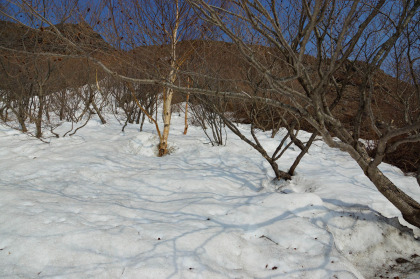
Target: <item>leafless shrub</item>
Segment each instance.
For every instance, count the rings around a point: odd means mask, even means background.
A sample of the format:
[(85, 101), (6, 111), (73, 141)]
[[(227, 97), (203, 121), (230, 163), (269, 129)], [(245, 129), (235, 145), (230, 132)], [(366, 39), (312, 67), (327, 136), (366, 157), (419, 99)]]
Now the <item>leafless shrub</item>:
[(200, 96), (193, 96), (192, 101), (191, 109), (192, 117), (191, 121), (192, 121), (201, 127), (205, 134), (208, 139), (213, 146), (217, 145), (218, 146), (226, 144), (227, 136), (225, 129), (224, 119), (220, 116), (226, 114), (227, 103), (226, 101), (216, 97)]

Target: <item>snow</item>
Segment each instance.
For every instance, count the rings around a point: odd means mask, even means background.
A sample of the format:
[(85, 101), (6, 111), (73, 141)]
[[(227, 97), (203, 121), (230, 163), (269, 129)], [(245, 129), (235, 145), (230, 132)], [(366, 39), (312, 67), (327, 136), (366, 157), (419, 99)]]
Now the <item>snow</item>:
[[(156, 157), (157, 135), (152, 124), (145, 125), (145, 131), (139, 133), (137, 125), (129, 125), (122, 134), (120, 124), (109, 114), (108, 124), (102, 125), (95, 118), (71, 137), (50, 138), (47, 144), (5, 126), (0, 127), (0, 277), (5, 278), (303, 278), (420, 278), (420, 243), (408, 226), (397, 209), (378, 192), (348, 155), (317, 141), (297, 169), (297, 175), (289, 182), (272, 183), (273, 173), (269, 166), (257, 152), (229, 132), (227, 146), (212, 147), (198, 127), (190, 126), (187, 135), (183, 135), (183, 116), (174, 114), (170, 138), (171, 154), (162, 158)], [(383, 171), (400, 187), (420, 202), (420, 190), (413, 177), (405, 176), (397, 168), (384, 164)], [(278, 164), (286, 170), (298, 149), (291, 147)], [(264, 145), (274, 149), (279, 137), (271, 140), (269, 131), (258, 135)], [(65, 122), (57, 131), (63, 134), (72, 125)], [(239, 125), (240, 130), (247, 131), (247, 125)], [(309, 138), (303, 131), (299, 136)], [(414, 234), (420, 235), (416, 228)]]

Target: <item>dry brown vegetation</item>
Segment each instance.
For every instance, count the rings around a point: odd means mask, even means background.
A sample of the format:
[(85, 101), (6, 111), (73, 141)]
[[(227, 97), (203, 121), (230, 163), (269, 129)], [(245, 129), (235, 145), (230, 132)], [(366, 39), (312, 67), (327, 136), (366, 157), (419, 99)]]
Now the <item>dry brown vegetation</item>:
[[(59, 110), (60, 119), (70, 119), (64, 116), (66, 98), (58, 92), (63, 92), (70, 88), (79, 88), (86, 84), (95, 84), (97, 67), (87, 59), (66, 57), (37, 57), (31, 54), (14, 53), (2, 50), (0, 60), (0, 88), (3, 92), (3, 103), (14, 102), (13, 109), (17, 109), (16, 114), (21, 117), (22, 130), (26, 131), (24, 119), (35, 121), (37, 117), (27, 112), (31, 97), (39, 96), (39, 81), (45, 79), (42, 96), (57, 95), (55, 103), (62, 104)], [(200, 40), (180, 42), (178, 50), (180, 57), (190, 53), (177, 81), (185, 84), (188, 76), (199, 87), (223, 91), (233, 90), (265, 94), (261, 88), (265, 87), (260, 83), (257, 91), (254, 87), (259, 81), (259, 76), (243, 58), (234, 44), (223, 42)], [(98, 33), (85, 24), (63, 24), (56, 27), (79, 46), (94, 51), (94, 55), (103, 61), (112, 70), (132, 77), (143, 78), (153, 77), (168, 69), (165, 55), (168, 51), (169, 45), (140, 47), (129, 51), (118, 51), (105, 42)], [(374, 87), (373, 93), (374, 113), (381, 116), (381, 121), (397, 126), (404, 123), (404, 105), (395, 92), (404, 92), (409, 95), (414, 89), (412, 85), (392, 77), (381, 70), (375, 76), (370, 86)], [(11, 22), (0, 21), (0, 46), (13, 49), (31, 51), (38, 50), (60, 54), (65, 53), (69, 43), (57, 41), (56, 37), (48, 33), (50, 29), (32, 31)], [(358, 88), (362, 86), (363, 70), (367, 66), (359, 62), (353, 63), (349, 62), (344, 65), (344, 69), (337, 71), (335, 78), (340, 86), (346, 85), (342, 99), (332, 113), (351, 130), (356, 116), (360, 96)], [(251, 104), (243, 103), (239, 106), (228, 102), (227, 110), (233, 112), (237, 121), (249, 124), (253, 121), (258, 129), (278, 131), (282, 112), (264, 105), (251, 121), (250, 108)], [(397, 150), (385, 156), (385, 161), (399, 167), (405, 172), (414, 172), (418, 169), (420, 154), (420, 143), (408, 143), (399, 146)], [(120, 89), (124, 92), (117, 95), (119, 106), (125, 109), (129, 123), (138, 122), (141, 116), (139, 108), (127, 107), (132, 98), (124, 82), (115, 80), (111, 83), (105, 83), (103, 90)], [(280, 76), (288, 70), (284, 61), (271, 60), (270, 51), (275, 51), (266, 47), (254, 46), (261, 58), (276, 66)], [(145, 106), (152, 112), (151, 96), (141, 97), (147, 92), (156, 95), (161, 89), (160, 85), (141, 86), (137, 95), (139, 99), (150, 100)], [(374, 143), (378, 138), (366, 120), (362, 126), (361, 137), (370, 141), (372, 154), (376, 151)], [(337, 89), (332, 86), (327, 98), (331, 104), (337, 96)], [(175, 91), (174, 104), (185, 101), (185, 94)], [(314, 131), (309, 124), (302, 120), (299, 128), (309, 131)], [(418, 110), (419, 106), (417, 99), (413, 99), (411, 110)], [(316, 62), (312, 57), (306, 57), (307, 66)], [(7, 120), (6, 110), (4, 106), (1, 111), (3, 119)], [(103, 79), (106, 74), (99, 72), (99, 79)]]
[[(94, 113), (105, 123), (102, 113), (103, 108), (123, 114), (126, 123), (140, 123), (140, 130), (146, 117), (155, 124), (159, 137), (159, 157), (166, 154), (172, 114), (171, 105), (180, 92), (179, 102), (192, 96), (190, 104), (197, 107), (207, 125), (215, 126), (214, 140), (220, 144), (220, 125), (224, 125), (255, 149), (270, 163), (277, 179), (291, 179), (295, 168), (317, 136), (321, 137), (327, 145), (346, 152), (381, 193), (400, 210), (405, 220), (420, 228), (420, 204), (397, 186), (378, 166), (385, 161), (392, 162), (408, 171), (417, 169), (417, 179), (420, 185), (420, 167), (418, 163), (418, 145), (420, 141), (419, 20), (420, 0), (399, 1), (333, 1), (290, 0), (286, 1), (210, 0), (150, 0), (82, 2), (67, 0), (63, 1), (9, 1), (0, 4), (0, 18), (10, 20), (17, 24), (3, 24), (7, 39), (0, 47), (5, 80), (1, 98), (0, 117), (8, 124), (42, 139), (44, 129), (49, 128), (53, 134), (58, 119), (68, 119), (78, 127), (66, 133), (71, 135), (84, 126)], [(281, 125), (288, 130), (273, 153), (268, 152), (256, 137), (256, 129), (272, 130), (273, 136)], [(287, 149), (287, 138), (301, 151), (289, 170), (280, 170), (276, 162)], [(67, 81), (67, 72), (78, 67), (80, 62), (85, 75)], [(313, 133), (309, 141), (303, 144), (295, 135), (301, 128)], [(234, 120), (250, 123), (250, 135), (244, 135), (236, 127)], [(163, 126), (158, 125), (156, 107), (161, 101)], [(16, 27), (16, 34), (9, 34)]]

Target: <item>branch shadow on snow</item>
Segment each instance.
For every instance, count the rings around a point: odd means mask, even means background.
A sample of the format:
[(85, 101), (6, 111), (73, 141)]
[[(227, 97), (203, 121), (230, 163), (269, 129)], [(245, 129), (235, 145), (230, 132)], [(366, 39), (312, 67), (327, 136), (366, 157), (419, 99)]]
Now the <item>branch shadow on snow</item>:
[[(125, 174), (107, 173), (97, 177), (84, 177), (84, 181), (68, 179), (64, 186), (56, 187), (50, 179), (47, 186), (28, 180), (21, 184), (22, 195), (37, 202), (32, 206), (18, 205), (24, 214), (33, 214), (34, 219), (28, 223), (29, 232), (14, 235), (21, 242), (40, 241), (45, 248), (47, 263), (39, 267), (39, 277), (58, 276), (100, 276), (112, 274), (117, 277), (144, 273), (153, 277), (168, 278), (203, 276), (238, 277), (253, 274), (255, 278), (287, 278), (293, 275), (308, 275), (318, 272), (344, 275), (350, 272), (335, 263), (347, 260), (346, 250), (336, 245), (337, 231), (353, 229), (359, 221), (378, 222), (378, 213), (366, 206), (346, 203), (337, 199), (324, 199), (322, 204), (311, 204), (320, 197), (310, 193), (281, 194), (277, 192), (261, 191), (260, 182), (263, 178), (260, 172), (250, 172), (222, 160), (217, 165), (201, 163), (188, 168), (186, 163), (181, 168), (165, 169), (169, 178), (158, 180), (149, 180), (161, 169), (151, 167), (139, 175), (137, 170), (127, 168)], [(203, 185), (184, 185), (181, 179), (171, 179), (171, 172), (182, 171), (188, 180), (191, 171), (206, 174), (205, 179), (195, 182)], [(257, 247), (263, 247), (271, 252), (265, 265), (251, 256), (242, 255), (242, 251), (252, 251)], [(307, 202), (288, 208), (272, 203), (267, 207), (262, 203), (274, 199), (284, 203), (302, 197), (308, 198)], [(322, 247), (317, 255), (310, 247), (299, 249), (300, 238), (317, 247)], [(318, 261), (309, 261), (309, 267), (288, 259), (289, 254), (300, 260), (316, 257)], [(36, 257), (33, 251), (27, 251), (28, 257)], [(257, 252), (257, 257), (266, 255), (266, 251)], [(20, 269), (36, 272), (29, 266)], [(291, 226), (298, 224), (308, 231)], [(252, 262), (262, 265), (251, 266)], [(30, 230), (42, 227), (36, 232)], [(329, 205), (334, 205), (336, 209), (331, 209)], [(345, 218), (346, 222), (336, 221)], [(397, 224), (389, 223), (398, 229)]]

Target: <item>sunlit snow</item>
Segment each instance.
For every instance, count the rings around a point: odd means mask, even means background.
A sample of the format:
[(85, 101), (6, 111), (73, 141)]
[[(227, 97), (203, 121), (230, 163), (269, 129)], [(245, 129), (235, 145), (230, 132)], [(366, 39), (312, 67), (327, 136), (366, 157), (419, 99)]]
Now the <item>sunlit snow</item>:
[[(45, 278), (50, 277), (73, 278), (376, 278), (420, 278), (420, 241), (415, 239), (410, 231), (400, 226), (398, 220), (406, 226), (398, 210), (377, 191), (350, 157), (341, 151), (328, 148), (323, 142), (317, 141), (297, 169), (297, 174), (291, 182), (272, 183), (273, 173), (262, 157), (230, 132), (226, 146), (211, 147), (199, 127), (190, 126), (188, 134), (183, 136), (183, 115), (174, 114), (170, 138), (172, 153), (162, 158), (156, 157), (157, 135), (152, 124), (147, 123), (143, 132), (138, 132), (138, 125), (129, 125), (122, 134), (121, 127), (112, 115), (107, 116), (108, 124), (102, 125), (95, 119), (71, 137), (45, 139), (51, 143), (45, 143), (5, 126), (0, 127), (0, 278)], [(384, 165), (383, 170), (402, 189), (420, 202), (420, 189), (413, 177), (405, 176), (395, 167)], [(292, 146), (279, 162), (286, 171), (298, 150)], [(271, 140), (269, 132), (257, 134), (265, 146), (274, 149), (279, 137)], [(69, 129), (71, 123), (65, 123), (57, 130), (62, 133)], [(248, 126), (240, 124), (240, 129), (247, 130)], [(303, 139), (309, 136), (302, 132)]]

